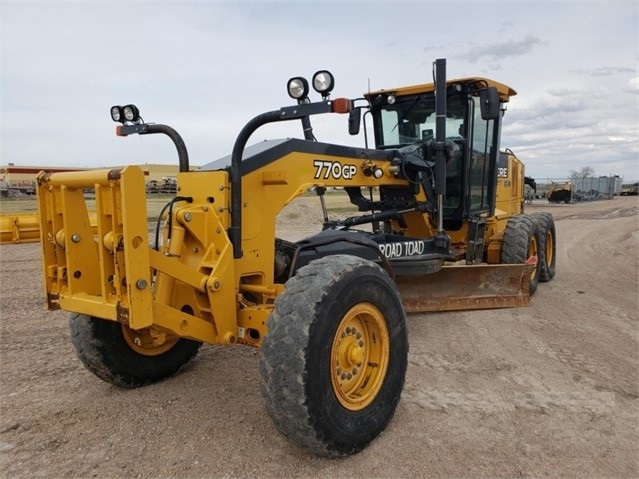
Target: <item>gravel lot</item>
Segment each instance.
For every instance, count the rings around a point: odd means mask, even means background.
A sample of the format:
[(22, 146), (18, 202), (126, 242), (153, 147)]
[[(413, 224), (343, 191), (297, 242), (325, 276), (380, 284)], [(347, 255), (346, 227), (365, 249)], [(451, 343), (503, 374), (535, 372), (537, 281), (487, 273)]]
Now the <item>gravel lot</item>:
[[(334, 460), (308, 456), (281, 438), (266, 415), (259, 390), (257, 367), (259, 350), (206, 346), (182, 374), (159, 384), (135, 390), (122, 390), (96, 379), (77, 361), (69, 337), (66, 312), (44, 312), (38, 244), (0, 246), (1, 283), (0, 360), (1, 368), (0, 477), (323, 477), (638, 477), (639, 404), (638, 395), (639, 347), (638, 340), (639, 198), (627, 197), (584, 204), (552, 205), (542, 202), (528, 207), (527, 212), (547, 210), (555, 215), (558, 240), (557, 276), (551, 283), (541, 284), (529, 308), (409, 316), (410, 355), (406, 386), (397, 411), (387, 430), (363, 452), (352, 457)], [(318, 218), (319, 207), (308, 205), (305, 198), (278, 217), (278, 228), (284, 237), (302, 236)]]

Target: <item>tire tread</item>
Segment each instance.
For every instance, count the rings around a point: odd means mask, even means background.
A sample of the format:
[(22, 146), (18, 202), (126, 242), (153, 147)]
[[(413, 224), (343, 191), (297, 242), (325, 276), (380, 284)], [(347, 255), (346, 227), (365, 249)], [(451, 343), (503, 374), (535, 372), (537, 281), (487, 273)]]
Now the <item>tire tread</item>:
[[(386, 277), (386, 273), (375, 264), (357, 257), (345, 255), (335, 255), (316, 260), (301, 269), (286, 283), (286, 292), (277, 297), (274, 310), (268, 320), (268, 333), (263, 340), (259, 365), (261, 388), (267, 411), (278, 430), (293, 443), (309, 452), (322, 456), (337, 457), (355, 453), (362, 449), (371, 439), (362, 443), (350, 445), (335, 444), (332, 438), (327, 438), (317, 424), (309, 405), (306, 388), (308, 379), (305, 367), (311, 330), (317, 321), (316, 308), (342, 278), (365, 266), (374, 268)], [(382, 426), (382, 430), (392, 416), (392, 412)], [(393, 411), (399, 399), (397, 396)]]
[(144, 356), (132, 350), (124, 339), (120, 323), (93, 317), (82, 314), (72, 313), (69, 319), (69, 325), (71, 333), (71, 339), (76, 351), (76, 355), (88, 370), (104, 381), (123, 388), (133, 388), (146, 385), (160, 381), (176, 374), (184, 368), (196, 355), (202, 343), (186, 339), (181, 339), (169, 350), (157, 356)]

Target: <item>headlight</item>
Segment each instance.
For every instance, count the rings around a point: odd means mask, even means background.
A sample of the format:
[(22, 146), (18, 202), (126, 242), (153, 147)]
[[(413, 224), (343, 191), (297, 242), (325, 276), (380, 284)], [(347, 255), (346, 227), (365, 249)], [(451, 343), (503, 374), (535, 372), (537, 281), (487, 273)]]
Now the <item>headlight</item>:
[(305, 78), (301, 77), (295, 77), (288, 80), (287, 87), (288, 93), (291, 98), (299, 100), (307, 97), (309, 90), (308, 82)]
[(388, 95), (387, 100), (387, 101), (389, 105), (393, 105), (396, 101), (396, 99), (395, 95), (391, 94), (392, 95)]
[(139, 112), (138, 108), (134, 105), (125, 105), (122, 110), (124, 117), (127, 121), (134, 122), (136, 122), (139, 118)]
[(328, 96), (333, 89), (334, 85), (334, 77), (329, 71), (325, 70), (317, 71), (313, 76), (313, 88), (324, 97)]
[(122, 108), (123, 107), (117, 106), (112, 106), (110, 110), (112, 120), (116, 122), (122, 122), (123, 117)]

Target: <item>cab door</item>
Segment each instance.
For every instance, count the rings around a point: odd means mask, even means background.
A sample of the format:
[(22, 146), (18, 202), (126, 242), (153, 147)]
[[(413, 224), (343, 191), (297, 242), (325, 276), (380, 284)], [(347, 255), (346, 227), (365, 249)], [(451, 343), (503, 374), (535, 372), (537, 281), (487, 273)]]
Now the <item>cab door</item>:
[(472, 119), (469, 140), (466, 199), (466, 208), (467, 216), (474, 216), (481, 213), (486, 213), (491, 217), (494, 212), (495, 200), (497, 155), (499, 151), (499, 119), (483, 120), (479, 103), (479, 97), (471, 96), (469, 103), (469, 115)]

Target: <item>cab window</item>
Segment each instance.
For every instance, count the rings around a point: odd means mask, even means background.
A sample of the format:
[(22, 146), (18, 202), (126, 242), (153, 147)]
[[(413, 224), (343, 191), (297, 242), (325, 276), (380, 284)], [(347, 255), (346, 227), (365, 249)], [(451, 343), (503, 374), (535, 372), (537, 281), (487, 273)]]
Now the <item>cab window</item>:
[(482, 120), (479, 102), (479, 97), (473, 97), (473, 122), (469, 179), (469, 189), (470, 211), (490, 210), (492, 189), (490, 161), (491, 155), (495, 146), (495, 125), (495, 120)]

